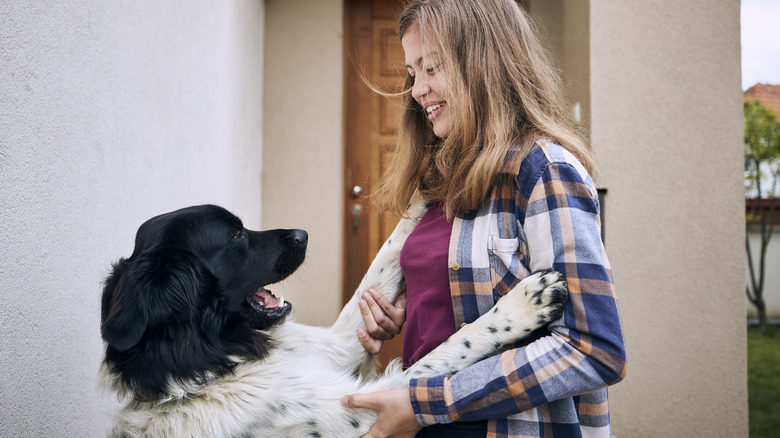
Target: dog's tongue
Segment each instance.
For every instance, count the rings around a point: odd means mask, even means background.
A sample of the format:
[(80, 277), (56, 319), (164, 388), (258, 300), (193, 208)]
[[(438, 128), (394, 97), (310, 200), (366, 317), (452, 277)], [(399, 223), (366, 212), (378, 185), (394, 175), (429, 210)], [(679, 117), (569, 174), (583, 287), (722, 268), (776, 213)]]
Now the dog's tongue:
[(254, 298), (257, 302), (262, 303), (265, 308), (269, 309), (277, 307), (284, 302), (277, 298), (269, 291), (263, 288), (254, 293)]

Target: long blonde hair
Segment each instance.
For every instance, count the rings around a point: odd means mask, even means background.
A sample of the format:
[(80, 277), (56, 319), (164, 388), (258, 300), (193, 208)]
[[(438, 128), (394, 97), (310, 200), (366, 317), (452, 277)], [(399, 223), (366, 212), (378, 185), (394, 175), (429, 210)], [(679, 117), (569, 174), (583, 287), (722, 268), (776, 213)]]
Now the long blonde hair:
[(521, 157), (526, 155), (536, 140), (543, 138), (553, 140), (573, 153), (589, 172), (595, 171), (595, 164), (584, 141), (572, 126), (559, 77), (537, 37), (529, 16), (512, 0), (413, 0), (406, 7), (399, 18), (399, 34), (402, 39), (411, 26), (418, 26), (424, 45), (433, 45), (442, 57), (450, 82), (448, 109), (454, 116), (453, 126), (446, 138), (436, 138), (424, 111), (411, 95), (412, 78), (408, 77), (403, 95), (404, 110), (399, 128), (396, 153), (372, 193), (374, 204), (380, 210), (402, 215), (414, 191), (418, 189), (428, 202), (443, 202), (447, 217), (477, 209), (486, 202), (509, 150), (519, 146)]

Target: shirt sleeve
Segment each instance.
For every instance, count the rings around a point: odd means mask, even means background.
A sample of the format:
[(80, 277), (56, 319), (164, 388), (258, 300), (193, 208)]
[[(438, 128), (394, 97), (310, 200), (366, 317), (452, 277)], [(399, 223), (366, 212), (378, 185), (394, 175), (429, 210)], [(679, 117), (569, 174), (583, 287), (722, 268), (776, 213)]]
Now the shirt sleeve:
[(562, 273), (567, 283), (569, 296), (562, 319), (549, 324), (550, 333), (529, 344), (483, 360), (453, 375), (414, 379), (410, 383), (410, 393), (417, 418), (422, 425), (460, 421), (499, 419), (560, 399), (593, 391), (622, 380), (626, 372), (626, 357), (611, 270), (600, 236), (599, 207), (595, 188), (590, 178), (584, 178), (571, 163), (548, 163), (528, 196), (521, 225), (528, 243), (528, 267), (531, 272), (551, 268)]

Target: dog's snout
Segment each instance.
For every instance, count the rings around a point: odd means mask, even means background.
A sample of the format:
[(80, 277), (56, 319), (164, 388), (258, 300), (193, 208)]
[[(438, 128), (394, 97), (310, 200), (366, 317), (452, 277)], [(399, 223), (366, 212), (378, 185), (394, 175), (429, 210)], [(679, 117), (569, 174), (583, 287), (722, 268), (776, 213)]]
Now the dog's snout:
[(295, 241), (297, 243), (301, 245), (306, 245), (308, 241), (308, 233), (304, 230), (297, 229), (292, 231), (292, 237)]

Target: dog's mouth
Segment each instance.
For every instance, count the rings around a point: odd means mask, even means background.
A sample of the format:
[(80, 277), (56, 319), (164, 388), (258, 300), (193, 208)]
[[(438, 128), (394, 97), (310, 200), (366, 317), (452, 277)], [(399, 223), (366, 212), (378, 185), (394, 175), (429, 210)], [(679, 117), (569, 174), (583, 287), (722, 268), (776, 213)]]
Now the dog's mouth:
[(268, 328), (281, 321), (292, 311), (292, 304), (285, 301), (283, 297), (277, 298), (272, 292), (262, 286), (253, 294), (247, 297), (247, 302), (251, 308), (255, 311), (252, 322), (253, 328), (262, 330)]

